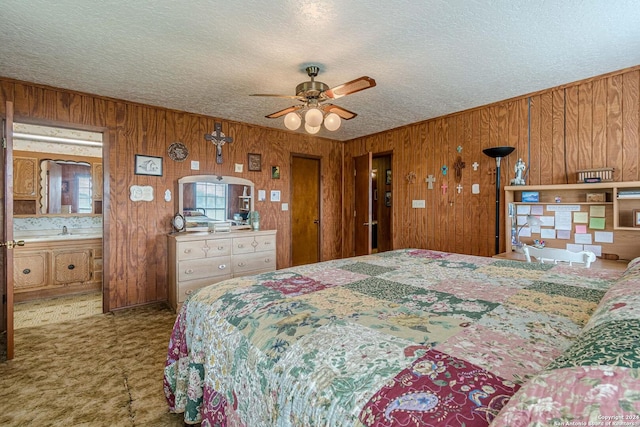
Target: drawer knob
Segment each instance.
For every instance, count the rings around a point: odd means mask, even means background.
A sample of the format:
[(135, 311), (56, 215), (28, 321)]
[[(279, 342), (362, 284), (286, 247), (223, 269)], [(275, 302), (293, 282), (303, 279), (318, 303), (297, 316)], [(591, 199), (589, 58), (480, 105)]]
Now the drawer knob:
[(27, 268), (22, 271), (24, 275), (25, 274), (26, 276), (26, 274), (30, 274), (31, 270)]
[(269, 258), (265, 258), (264, 262), (267, 263), (271, 262), (271, 259)]
[(270, 241), (266, 241), (265, 243), (264, 241), (264, 245), (269, 245), (272, 243)]
[(71, 264), (66, 267), (70, 270), (71, 270), (75, 269), (75, 265)]
[(222, 264), (217, 267), (221, 270), (226, 269), (226, 264)]
[(187, 254), (191, 253), (191, 249), (186, 249), (185, 248), (184, 253)]
[(237, 248), (244, 248), (244, 246), (245, 245), (241, 244), (236, 245), (239, 247)]
[(221, 251), (224, 250), (224, 246), (218, 246), (218, 248), (217, 249)]
[(185, 274), (193, 274), (193, 269), (187, 269), (185, 272)]
[(185, 295), (187, 295), (187, 296), (192, 294), (193, 293), (193, 289), (192, 289), (185, 291)]
[(243, 262), (240, 262), (239, 261), (238, 266), (242, 267), (245, 266), (245, 263)]

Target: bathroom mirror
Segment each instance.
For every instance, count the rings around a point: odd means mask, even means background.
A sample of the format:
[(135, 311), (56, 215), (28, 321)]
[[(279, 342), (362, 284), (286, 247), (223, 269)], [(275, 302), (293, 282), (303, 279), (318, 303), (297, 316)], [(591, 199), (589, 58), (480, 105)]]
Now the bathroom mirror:
[(179, 213), (186, 216), (203, 215), (212, 220), (223, 221), (231, 221), (232, 227), (236, 229), (249, 226), (248, 216), (249, 212), (254, 210), (254, 183), (246, 179), (229, 176), (203, 175), (192, 175), (178, 179), (179, 189)]
[(92, 214), (92, 187), (91, 164), (87, 162), (80, 162), (64, 160), (47, 160), (40, 161), (40, 210), (40, 214)]

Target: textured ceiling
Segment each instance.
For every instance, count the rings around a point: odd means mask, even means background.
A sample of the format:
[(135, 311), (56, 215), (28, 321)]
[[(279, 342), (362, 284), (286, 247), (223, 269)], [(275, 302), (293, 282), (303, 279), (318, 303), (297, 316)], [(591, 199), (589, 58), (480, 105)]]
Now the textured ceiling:
[(322, 67), (318, 79), (331, 87), (367, 74), (378, 82), (376, 87), (337, 100), (333, 103), (359, 114), (335, 132), (322, 131), (317, 135), (339, 140), (345, 140), (640, 64), (640, 7), (637, 0), (567, 0), (563, 1), (471, 0), (271, 0), (224, 1), (220, 0), (96, 0), (0, 0), (0, 76), (2, 76), (285, 130), (282, 119), (267, 119), (263, 116), (296, 103), (289, 99), (249, 97), (252, 93), (294, 94), (296, 84), (308, 80), (304, 68), (311, 63)]

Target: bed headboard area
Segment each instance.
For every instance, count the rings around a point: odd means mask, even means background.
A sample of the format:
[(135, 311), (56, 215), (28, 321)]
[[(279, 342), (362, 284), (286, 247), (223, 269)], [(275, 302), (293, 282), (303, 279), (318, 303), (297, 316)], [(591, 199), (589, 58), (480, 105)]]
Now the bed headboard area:
[(563, 265), (530, 263), (418, 249), (405, 249), (302, 266), (215, 283), (192, 294), (179, 312), (170, 341), (165, 370), (165, 392), (171, 412), (183, 413), (185, 422), (205, 425), (272, 426), (361, 426), (372, 427), (413, 426), (523, 426), (609, 419), (640, 414), (640, 259), (633, 260), (625, 272)]

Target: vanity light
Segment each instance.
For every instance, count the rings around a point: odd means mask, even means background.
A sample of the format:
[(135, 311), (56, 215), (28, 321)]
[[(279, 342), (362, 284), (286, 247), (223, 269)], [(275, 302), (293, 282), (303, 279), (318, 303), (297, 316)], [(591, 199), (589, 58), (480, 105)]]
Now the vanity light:
[(102, 142), (83, 140), (62, 137), (48, 136), (43, 135), (29, 134), (14, 132), (12, 137), (15, 139), (19, 139), (36, 141), (49, 142), (64, 143), (76, 145), (90, 146), (101, 147), (103, 146)]

